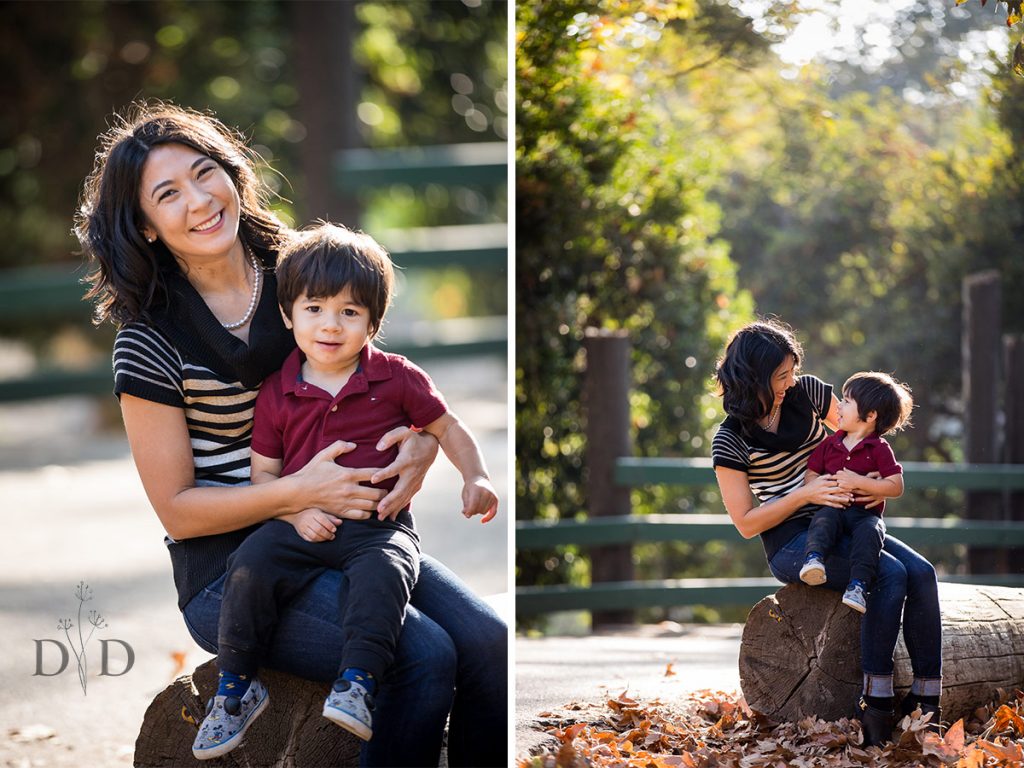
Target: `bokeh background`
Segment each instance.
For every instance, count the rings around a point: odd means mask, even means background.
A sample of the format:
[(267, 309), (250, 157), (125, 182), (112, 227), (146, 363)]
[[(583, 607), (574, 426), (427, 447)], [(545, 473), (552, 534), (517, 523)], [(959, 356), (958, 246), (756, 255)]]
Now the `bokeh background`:
[[(913, 428), (890, 439), (901, 461), (964, 461), (961, 349), (962, 280), (988, 268), (1001, 275), (1001, 334), (1024, 331), (1024, 80), (1011, 70), (1022, 27), (1004, 4), (939, 0), (820, 1), (720, 0), (600, 0), (575, 4), (519, 2), (516, 11), (517, 188), (516, 317), (517, 519), (536, 521), (587, 519), (586, 445), (581, 387), (586, 327), (627, 332), (632, 346), (629, 406), (633, 449), (639, 456), (706, 457), (723, 410), (711, 384), (715, 363), (730, 332), (758, 316), (776, 316), (794, 327), (805, 348), (804, 368), (838, 387), (856, 370), (885, 370), (910, 384), (917, 403)], [(769, 576), (759, 544), (757, 542), (639, 544), (632, 548), (636, 579)], [(574, 545), (517, 552), (516, 578), (519, 585), (589, 585), (592, 573), (586, 551)], [(633, 513), (723, 512), (717, 488), (649, 486), (632, 490)], [(897, 502), (900, 515), (957, 515), (964, 508), (961, 491), (915, 491)], [(691, 606), (637, 612), (638, 620), (742, 621), (745, 611)], [(587, 616), (519, 617), (523, 631), (587, 631)], [(925, 548), (943, 573), (963, 573), (963, 547)]]
[[(282, 218), (297, 226), (321, 216), (367, 230), (393, 251), (402, 269), (396, 303), (384, 328), (390, 349), (435, 348), (418, 359), (481, 441), (505, 509), (508, 478), (507, 254), (508, 4), (486, 0), (411, 0), (400, 2), (181, 2), (31, 2), (0, 3), (0, 69), (0, 428), (0, 642), (6, 650), (0, 665), (0, 763), (7, 765), (129, 765), (145, 706), (174, 675), (207, 659), (191, 641), (179, 617), (162, 533), (132, 466), (110, 382), (111, 327), (93, 328), (79, 279), (86, 273), (70, 230), (80, 188), (111, 115), (138, 99), (163, 99), (213, 113), (246, 135), (272, 168), (266, 178), (280, 196), (274, 203)], [(441, 457), (416, 505), (424, 548), (454, 568), (477, 591), (508, 612), (506, 516), (487, 526), (471, 525), (457, 513), (461, 479)], [(37, 677), (34, 638), (62, 638), (57, 619), (76, 616), (75, 586), (84, 579), (110, 628), (96, 635), (132, 643), (136, 665), (125, 677), (98, 677), (99, 647), (94, 640), (87, 696), (77, 684), (74, 657), (63, 675)], [(447, 168), (414, 182), (392, 176), (369, 185), (350, 184), (338, 152), (437, 146), (481, 149), (488, 169)], [(44, 669), (53, 670), (60, 659), (45, 657)]]

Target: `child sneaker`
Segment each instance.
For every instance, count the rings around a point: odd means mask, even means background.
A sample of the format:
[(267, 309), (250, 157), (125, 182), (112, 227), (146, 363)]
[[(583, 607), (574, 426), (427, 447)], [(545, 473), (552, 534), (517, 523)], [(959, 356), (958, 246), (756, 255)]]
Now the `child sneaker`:
[(372, 736), (372, 718), (371, 713), (375, 706), (372, 695), (358, 682), (340, 679), (335, 682), (323, 708), (323, 716), (367, 742)]
[(812, 553), (807, 556), (804, 564), (799, 573), (799, 577), (801, 581), (809, 585), (815, 586), (823, 584), (826, 580), (826, 572), (824, 563), (818, 555)]
[(242, 743), (245, 732), (255, 719), (262, 713), (269, 703), (269, 697), (266, 689), (258, 679), (254, 679), (243, 697), (218, 695), (213, 697), (208, 704), (207, 713), (200, 727), (192, 749), (194, 757), (199, 760), (206, 760), (221, 756), (233, 750)]
[(864, 587), (859, 583), (855, 582), (851, 582), (844, 593), (842, 599), (843, 604), (861, 613), (866, 613), (866, 601)]

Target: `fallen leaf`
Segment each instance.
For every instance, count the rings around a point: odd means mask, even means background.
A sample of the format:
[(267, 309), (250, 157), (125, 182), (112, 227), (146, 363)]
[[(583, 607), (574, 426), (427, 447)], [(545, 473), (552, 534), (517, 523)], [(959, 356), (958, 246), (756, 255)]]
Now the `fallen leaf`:
[(39, 741), (43, 741), (55, 737), (57, 734), (56, 730), (49, 726), (42, 724), (31, 724), (25, 726), (9, 729), (8, 734), (11, 740), (16, 743), (25, 743)]
[(962, 717), (948, 729), (944, 738), (946, 745), (956, 753), (963, 752), (965, 736), (964, 731), (964, 723)]
[(172, 680), (177, 678), (184, 670), (186, 666), (187, 651), (172, 651), (170, 654), (171, 658), (175, 665), (171, 675)]

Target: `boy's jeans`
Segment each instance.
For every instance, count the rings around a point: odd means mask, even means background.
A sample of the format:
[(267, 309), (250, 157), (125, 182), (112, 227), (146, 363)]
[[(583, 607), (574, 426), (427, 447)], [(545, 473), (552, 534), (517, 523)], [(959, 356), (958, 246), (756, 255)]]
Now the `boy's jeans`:
[[(874, 586), (867, 598), (867, 611), (861, 623), (862, 668), (865, 676), (865, 693), (877, 696), (892, 696), (893, 656), (902, 618), (904, 638), (915, 678), (914, 692), (936, 696), (941, 690), (941, 622), (935, 572), (931, 564), (912, 549), (892, 536), (886, 535)], [(802, 532), (777, 551), (768, 563), (771, 574), (784, 583), (798, 583), (807, 543), (807, 532)], [(850, 551), (851, 539), (844, 535), (838, 541), (832, 553), (825, 558), (827, 580), (823, 586), (842, 593), (851, 578)]]
[(885, 523), (873, 510), (857, 505), (844, 508), (837, 508), (825, 506), (818, 507), (808, 529), (807, 544), (807, 553), (816, 552), (825, 555), (833, 551), (836, 543), (841, 537), (849, 537), (851, 543), (848, 556), (850, 563), (850, 577), (861, 581), (870, 590), (875, 580), (880, 553), (884, 543), (885, 533)]

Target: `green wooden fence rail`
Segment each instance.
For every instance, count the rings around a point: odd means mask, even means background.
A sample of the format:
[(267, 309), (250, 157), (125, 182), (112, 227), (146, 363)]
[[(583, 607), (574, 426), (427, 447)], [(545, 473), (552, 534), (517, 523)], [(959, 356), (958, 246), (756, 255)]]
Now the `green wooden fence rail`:
[(388, 149), (350, 149), (337, 152), (334, 161), (335, 176), (338, 184), (343, 190), (354, 191), (394, 184), (419, 185), (433, 183), (448, 185), (467, 185), (500, 184), (507, 178), (508, 146), (505, 142), (480, 142), (473, 143)]
[[(747, 578), (697, 578), (654, 581), (604, 582), (583, 586), (517, 587), (515, 595), (517, 615), (529, 615), (559, 611), (582, 610), (614, 610), (689, 605), (730, 605), (750, 606), (781, 588), (780, 582), (770, 577)], [(1008, 576), (994, 575), (968, 576), (955, 575), (940, 577), (940, 581), (954, 583), (976, 583), (995, 586), (1024, 587), (1024, 576)]]
[[(954, 488), (964, 490), (1024, 490), (1024, 465), (930, 463), (922, 462), (902, 462), (907, 489), (918, 487), (940, 489)], [(625, 457), (617, 460), (615, 470), (616, 484), (632, 487), (648, 484), (669, 485), (712, 484), (716, 481), (710, 458), (653, 458)]]
[[(781, 586), (773, 578), (728, 578), (724, 579), (679, 579), (593, 583), (587, 586), (522, 586), (516, 588), (516, 611), (521, 615), (567, 610), (611, 610), (693, 604), (722, 605), (749, 605)], [(677, 541), (701, 543), (718, 540), (737, 540), (740, 536), (726, 514), (677, 513), (671, 514), (609, 516), (584, 520), (522, 521), (516, 523), (516, 547), (522, 551), (570, 544), (589, 546)], [(1004, 521), (895, 517), (887, 518), (888, 532), (913, 545), (980, 545), (1004, 547), (1024, 546), (1024, 523)], [(1024, 491), (1024, 465), (981, 465), (904, 462), (903, 467), (907, 490), (918, 488), (953, 488), (967, 490)], [(710, 459), (627, 458), (616, 460), (615, 483), (629, 487), (647, 484), (708, 485), (716, 482)], [(1024, 575), (941, 576), (942, 581), (1024, 586)]]

